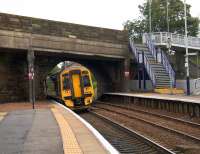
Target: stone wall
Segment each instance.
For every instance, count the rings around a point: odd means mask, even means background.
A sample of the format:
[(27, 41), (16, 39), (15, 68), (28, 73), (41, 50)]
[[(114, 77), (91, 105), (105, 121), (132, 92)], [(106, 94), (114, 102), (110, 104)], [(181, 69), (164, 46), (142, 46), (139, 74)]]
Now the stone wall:
[(79, 39), (96, 41), (109, 42), (114, 43), (127, 44), (128, 40), (128, 37), (127, 32), (123, 31), (110, 29), (95, 27), (88, 26), (76, 24), (60, 22), (35, 18), (20, 16), (2, 13), (0, 13), (0, 29), (3, 30), (8, 30), (20, 32), (24, 32), (36, 34), (49, 35), (67, 37), (75, 37)]
[(4, 52), (2, 53), (1, 51), (0, 56), (0, 103), (5, 102), (22, 101), (27, 100), (28, 96), (28, 80), (26, 74), (27, 71), (26, 54), (15, 54), (17, 53), (9, 54)]

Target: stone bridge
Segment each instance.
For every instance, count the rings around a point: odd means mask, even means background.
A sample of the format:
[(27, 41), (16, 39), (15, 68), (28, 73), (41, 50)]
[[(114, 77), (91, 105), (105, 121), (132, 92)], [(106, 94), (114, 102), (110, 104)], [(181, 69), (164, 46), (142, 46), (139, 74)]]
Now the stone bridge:
[(17, 101), (23, 101), (28, 99), (29, 95), (28, 67), (32, 62), (27, 58), (30, 53), (34, 53), (35, 85), (36, 99), (42, 99), (45, 97), (44, 92), (44, 81), (50, 70), (60, 62), (68, 60), (80, 63), (90, 69), (93, 73), (97, 80), (98, 86), (98, 95), (100, 96), (103, 92), (112, 91), (121, 91), (126, 90), (124, 72), (129, 70), (129, 63), (128, 37), (126, 32), (117, 30), (93, 27), (75, 24), (40, 19), (6, 14), (0, 13), (0, 102)]

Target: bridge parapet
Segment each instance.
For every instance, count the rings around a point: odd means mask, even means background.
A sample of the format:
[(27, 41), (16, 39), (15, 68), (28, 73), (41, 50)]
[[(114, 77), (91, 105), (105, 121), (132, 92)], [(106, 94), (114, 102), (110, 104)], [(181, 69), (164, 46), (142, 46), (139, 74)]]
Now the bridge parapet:
[(112, 43), (128, 44), (128, 36), (127, 32), (118, 30), (103, 28), (89, 26), (76, 24), (61, 22), (35, 18), (21, 16), (2, 13), (0, 13), (0, 29), (3, 30), (7, 30), (21, 32), (37, 34), (44, 35), (49, 35), (73, 38), (76, 38), (86, 40), (98, 41)]
[[(172, 46), (185, 48), (185, 36), (183, 35), (173, 33), (163, 32), (153, 32), (155, 33), (151, 33), (151, 36), (154, 43), (156, 45), (167, 46), (170, 42)], [(196, 37), (188, 36), (188, 48), (193, 49), (200, 50), (200, 38)], [(143, 42), (145, 41), (143, 38)]]

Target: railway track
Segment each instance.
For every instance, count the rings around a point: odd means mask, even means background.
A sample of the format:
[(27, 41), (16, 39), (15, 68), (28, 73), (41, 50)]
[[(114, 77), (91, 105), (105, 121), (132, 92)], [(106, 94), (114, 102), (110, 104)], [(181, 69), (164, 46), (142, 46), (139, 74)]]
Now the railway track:
[[(162, 136), (167, 136), (166, 139), (167, 140), (174, 142), (174, 144), (179, 143), (179, 142), (185, 146), (189, 146), (190, 147), (194, 145), (199, 148), (200, 146), (200, 125), (196, 123), (194, 123), (180, 119), (158, 114), (136, 109), (126, 107), (121, 105), (117, 105), (108, 103), (104, 104), (100, 103), (102, 104), (97, 104), (96, 103), (95, 108), (103, 110), (109, 112), (105, 114), (103, 113), (105, 116), (112, 117), (116, 118), (116, 114), (119, 118), (127, 119), (126, 120), (122, 122), (127, 124), (125, 125), (129, 125), (128, 122), (135, 121), (133, 122), (138, 121), (145, 124), (141, 127), (144, 127), (144, 125), (151, 125), (152, 131), (153, 132), (155, 127), (161, 132), (160, 139), (157, 140), (156, 137), (152, 137), (159, 143), (160, 143), (169, 149), (174, 149), (177, 153), (180, 150), (176, 150), (175, 145), (171, 144), (171, 145), (162, 139), (164, 138), (165, 139), (166, 138)], [(172, 134), (174, 135), (169, 136), (164, 132), (168, 132), (168, 134)], [(157, 133), (157, 131), (156, 131), (153, 133)], [(173, 141), (173, 137), (174, 139), (176, 141)], [(156, 136), (154, 135), (149, 135), (152, 136)], [(97, 109), (97, 113), (99, 113), (98, 111)]]
[(140, 113), (150, 115), (157, 117), (163, 118), (169, 120), (185, 124), (186, 125), (195, 127), (200, 129), (200, 124), (198, 123), (193, 122), (186, 120), (180, 119), (182, 118), (177, 118), (170, 116), (165, 115), (156, 113), (154, 113), (140, 109), (135, 108), (134, 106), (129, 106), (128, 104), (124, 104), (120, 103), (121, 104), (114, 104), (107, 102), (96, 101), (95, 103), (105, 104), (108, 105), (116, 107), (120, 107), (120, 108), (129, 110)]
[(173, 154), (175, 153), (154, 142), (132, 130), (118, 123), (113, 121), (113, 119), (110, 119), (104, 116), (94, 112), (91, 111), (87, 113), (82, 113), (81, 116), (90, 123), (107, 139), (120, 153), (143, 154)]
[[(131, 108), (126, 107), (121, 105), (117, 105), (109, 103), (101, 103), (99, 107), (99, 105), (97, 106), (96, 107), (110, 111), (126, 116), (129, 118), (140, 120), (144, 122), (152, 125), (166, 130), (170, 132), (178, 134), (186, 137), (200, 144), (200, 124), (195, 123), (188, 121), (176, 118), (149, 112), (142, 110)], [(125, 112), (122, 112), (127, 110), (127, 111), (132, 114), (123, 113)], [(110, 108), (110, 107), (115, 107), (111, 109)]]

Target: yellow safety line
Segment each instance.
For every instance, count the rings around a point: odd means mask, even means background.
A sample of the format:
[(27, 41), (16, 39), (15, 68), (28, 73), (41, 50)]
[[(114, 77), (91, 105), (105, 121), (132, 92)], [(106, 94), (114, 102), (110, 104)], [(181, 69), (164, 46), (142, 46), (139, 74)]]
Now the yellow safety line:
[(0, 116), (5, 116), (7, 113), (8, 112), (0, 112)]
[(3, 120), (4, 116), (8, 113), (6, 112), (0, 112), (0, 121)]
[(83, 153), (80, 147), (72, 130), (68, 123), (64, 118), (61, 113), (59, 113), (57, 109), (53, 108), (51, 109), (55, 117), (60, 128), (63, 144), (64, 153), (67, 154), (83, 154)]

